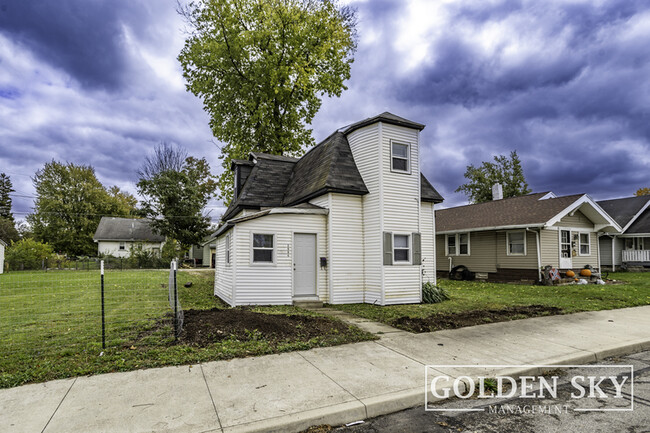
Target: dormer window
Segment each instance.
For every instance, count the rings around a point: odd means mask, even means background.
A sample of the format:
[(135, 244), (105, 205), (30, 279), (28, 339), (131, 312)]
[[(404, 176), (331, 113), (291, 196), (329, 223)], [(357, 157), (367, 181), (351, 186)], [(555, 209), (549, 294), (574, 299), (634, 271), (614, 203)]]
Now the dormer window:
[(409, 144), (391, 142), (391, 167), (392, 171), (396, 172), (405, 173), (410, 173), (410, 163), (409, 158), (410, 152), (410, 148)]

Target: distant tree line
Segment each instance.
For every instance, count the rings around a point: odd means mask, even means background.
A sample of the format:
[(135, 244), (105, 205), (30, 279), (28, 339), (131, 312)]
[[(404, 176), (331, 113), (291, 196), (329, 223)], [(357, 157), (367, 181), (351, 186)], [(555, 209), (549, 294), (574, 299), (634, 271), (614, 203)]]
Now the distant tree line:
[(97, 246), (92, 239), (102, 216), (151, 218), (153, 230), (167, 238), (166, 255), (172, 254), (178, 257), (208, 234), (211, 226), (209, 217), (204, 213), (206, 205), (215, 192), (216, 181), (205, 158), (199, 159), (188, 155), (185, 150), (162, 142), (155, 148), (152, 156), (146, 158), (138, 174), (137, 192), (143, 197), (140, 203), (133, 195), (115, 186), (104, 186), (98, 179), (93, 166), (52, 160), (36, 172), (32, 179), (35, 191), (33, 210), (18, 227), (13, 214), (11, 194), (15, 192), (10, 177), (4, 173), (0, 173), (0, 238), (10, 245), (7, 251), (7, 262), (21, 263), (24, 268), (40, 268), (42, 262), (56, 255), (74, 257), (97, 255)]

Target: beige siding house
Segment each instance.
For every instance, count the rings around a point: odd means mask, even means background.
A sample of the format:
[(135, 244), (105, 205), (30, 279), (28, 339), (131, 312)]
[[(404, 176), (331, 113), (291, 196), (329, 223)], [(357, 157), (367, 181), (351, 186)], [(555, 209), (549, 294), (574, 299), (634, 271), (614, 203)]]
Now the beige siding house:
[(300, 159), (253, 153), (247, 161), (233, 161), (235, 198), (223, 217), (223, 223), (216, 235), (215, 294), (231, 305), (272, 304), (290, 304), (301, 301), (310, 301), (334, 303), (375, 303), (380, 305), (421, 302), (422, 280), (435, 282), (435, 205), (443, 199), (420, 172), (419, 134), (425, 126), (388, 113), (384, 113), (340, 129), (309, 151)]
[(155, 233), (151, 228), (149, 220), (141, 219), (110, 217), (102, 217), (93, 238), (98, 245), (98, 255), (108, 255), (116, 257), (129, 257), (133, 247), (141, 247), (146, 250), (150, 250), (159, 255), (165, 240), (164, 236)]
[(598, 235), (609, 231), (620, 232), (618, 224), (586, 194), (558, 197), (548, 192), (507, 199), (496, 199), (490, 202), (439, 210), (435, 210), (436, 222), (437, 270), (439, 275), (447, 276), (454, 267), (461, 265), (476, 273), (477, 278), (492, 281), (541, 281), (541, 269), (548, 265), (565, 273), (568, 269), (579, 270), (588, 265), (595, 269), (600, 269)]

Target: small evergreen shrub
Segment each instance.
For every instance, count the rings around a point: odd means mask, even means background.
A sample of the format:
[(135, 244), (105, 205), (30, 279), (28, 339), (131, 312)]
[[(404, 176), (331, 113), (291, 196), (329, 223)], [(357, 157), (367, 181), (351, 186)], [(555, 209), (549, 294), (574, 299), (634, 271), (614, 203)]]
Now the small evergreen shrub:
[(435, 285), (431, 282), (423, 283), (422, 290), (422, 302), (429, 304), (438, 303), (450, 299), (448, 292), (442, 287)]

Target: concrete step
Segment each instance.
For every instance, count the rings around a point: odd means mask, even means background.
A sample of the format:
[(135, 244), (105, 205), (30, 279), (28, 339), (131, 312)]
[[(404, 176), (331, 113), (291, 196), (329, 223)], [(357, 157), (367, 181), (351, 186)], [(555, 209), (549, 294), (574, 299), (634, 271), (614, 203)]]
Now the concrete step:
[(293, 305), (300, 308), (311, 309), (316, 309), (323, 308), (323, 302), (319, 300), (312, 299), (298, 300), (298, 299), (293, 301)]

